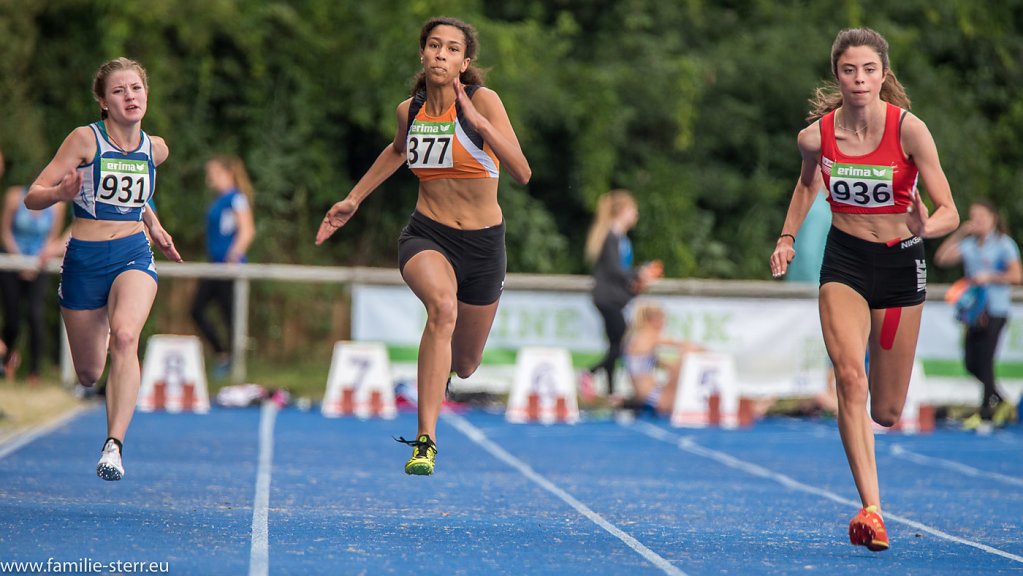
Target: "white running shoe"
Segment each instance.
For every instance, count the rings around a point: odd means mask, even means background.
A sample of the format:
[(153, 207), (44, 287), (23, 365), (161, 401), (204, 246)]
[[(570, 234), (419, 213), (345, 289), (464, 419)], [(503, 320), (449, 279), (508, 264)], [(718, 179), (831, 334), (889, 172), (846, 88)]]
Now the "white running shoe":
[(124, 472), (121, 460), (121, 454), (120, 449), (113, 439), (108, 439), (105, 444), (102, 451), (102, 455), (97, 466), (97, 475), (101, 478), (108, 481), (117, 481), (122, 479)]

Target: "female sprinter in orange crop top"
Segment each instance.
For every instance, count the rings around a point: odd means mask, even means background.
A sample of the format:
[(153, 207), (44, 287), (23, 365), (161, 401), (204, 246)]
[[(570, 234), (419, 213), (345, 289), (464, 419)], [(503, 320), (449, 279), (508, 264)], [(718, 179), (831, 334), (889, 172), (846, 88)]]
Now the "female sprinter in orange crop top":
[[(887, 42), (875, 31), (865, 28), (840, 31), (831, 50), (831, 67), (838, 85), (819, 89), (810, 118), (815, 121), (797, 135), (803, 163), (782, 230), (769, 263), (774, 277), (781, 277), (794, 256), (793, 240), (823, 180), (834, 214), (822, 264), (819, 295), (820, 318), (826, 347), (834, 365), (839, 403), (838, 428), (863, 507), (850, 523), (850, 541), (874, 551), (886, 550), (889, 544), (882, 517), (872, 429), (867, 410), (868, 391), (870, 399), (870, 417), (881, 426), (892, 426), (899, 420), (906, 398), (915, 353), (926, 286), (926, 268), (922, 239), (942, 236), (957, 228), (959, 219), (934, 142), (925, 124), (908, 111), (909, 100), (890, 68)], [(916, 188), (918, 176), (935, 208), (930, 214)], [(869, 376), (864, 361), (869, 349)]]
[(101, 108), (101, 121), (72, 130), (29, 190), (23, 203), (29, 208), (38, 210), (63, 201), (72, 201), (75, 216), (63, 263), (58, 298), (79, 383), (91, 388), (103, 374), (109, 351), (110, 365), (106, 388), (107, 436), (96, 473), (105, 480), (120, 480), (125, 472), (121, 460), (122, 443), (135, 408), (141, 380), (137, 346), (157, 291), (157, 277), (150, 241), (170, 260), (181, 262), (181, 258), (149, 204), (154, 192), (157, 168), (170, 154), (164, 139), (142, 132), (141, 124), (147, 110), (148, 82), (146, 72), (139, 64), (125, 57), (104, 63), (95, 76), (93, 92)]
[(466, 378), (478, 368), (486, 341), (496, 313), (505, 275), (504, 218), (497, 200), (499, 167), (503, 166), (519, 184), (526, 184), (532, 173), (498, 94), (482, 86), (482, 73), (473, 66), (478, 46), (475, 28), (454, 18), (435, 18), (425, 22), (420, 35), (421, 68), (411, 97), (400, 104), (396, 110), (398, 126), (395, 137), (344, 199), (329, 209), (317, 233), (316, 244), (322, 243), (353, 216), (360, 203), (404, 163), (420, 178), (419, 193), (415, 211), (399, 239), (399, 265), (404, 280), (425, 306), (428, 317), (420, 343), (418, 363), (418, 430), (415, 441), (400, 440), (415, 447), (405, 467), (406, 474), (432, 475), (436, 452), (436, 426), (447, 382), (453, 372)]

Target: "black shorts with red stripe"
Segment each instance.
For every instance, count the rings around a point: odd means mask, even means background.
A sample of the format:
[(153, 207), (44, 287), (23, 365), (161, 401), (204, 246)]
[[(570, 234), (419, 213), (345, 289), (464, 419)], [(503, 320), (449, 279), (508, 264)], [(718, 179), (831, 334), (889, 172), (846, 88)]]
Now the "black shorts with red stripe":
[(822, 263), (819, 285), (835, 282), (849, 286), (863, 297), (870, 309), (883, 309), (918, 305), (926, 300), (926, 262), (923, 241), (918, 236), (886, 242), (872, 242), (855, 237), (832, 226), (829, 232)]

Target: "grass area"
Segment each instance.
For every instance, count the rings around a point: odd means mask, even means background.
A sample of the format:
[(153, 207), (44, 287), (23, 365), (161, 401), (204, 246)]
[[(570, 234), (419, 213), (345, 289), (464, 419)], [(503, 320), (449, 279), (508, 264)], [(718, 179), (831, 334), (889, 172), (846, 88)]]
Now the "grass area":
[[(943, 360), (927, 359), (923, 361), (923, 367), (926, 374), (930, 376), (949, 377), (969, 377), (962, 360), (958, 359), (952, 360)], [(996, 376), (999, 378), (1014, 379), (1023, 379), (1023, 363), (1002, 361), (996, 364)]]
[[(517, 349), (512, 349), (492, 347), (488, 347), (484, 349), (482, 364), (501, 364), (512, 365), (516, 364)], [(415, 363), (418, 357), (418, 347), (389, 346), (388, 351), (391, 362), (406, 362)], [(593, 365), (602, 358), (603, 353), (571, 352), (572, 365), (576, 367)]]
[(67, 390), (58, 383), (56, 378), (50, 380), (45, 378), (33, 384), (23, 380), (0, 380), (0, 409), (4, 413), (0, 420), (0, 434), (12, 433), (25, 428), (41, 425), (62, 415), (80, 405), (82, 401), (76, 398)]
[[(246, 383), (260, 384), (270, 391), (279, 388), (284, 388), (294, 397), (306, 397), (315, 400), (321, 400), (325, 391), (330, 365), (330, 358), (289, 362), (271, 361), (257, 357), (248, 359)], [(211, 403), (219, 388), (231, 384), (229, 378), (214, 378), (211, 370), (207, 375)]]

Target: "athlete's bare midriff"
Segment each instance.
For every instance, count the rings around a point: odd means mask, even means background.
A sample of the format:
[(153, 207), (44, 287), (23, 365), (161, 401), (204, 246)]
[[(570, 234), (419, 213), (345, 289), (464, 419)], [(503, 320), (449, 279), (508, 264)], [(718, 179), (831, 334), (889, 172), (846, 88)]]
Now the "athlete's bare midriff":
[(907, 213), (875, 214), (841, 213), (832, 213), (832, 224), (838, 229), (846, 233), (866, 241), (875, 242), (887, 242), (897, 239), (903, 239), (913, 236), (906, 223)]
[(82, 218), (77, 218), (72, 222), (71, 236), (76, 239), (84, 241), (106, 241), (130, 236), (144, 230), (144, 223), (140, 221), (95, 220)]
[(421, 182), (419, 188), (419, 194), (416, 210), (431, 219), (448, 227), (469, 230), (477, 230), (499, 225), (503, 220), (503, 215), (497, 200), (498, 178), (484, 178), (482, 179), (440, 179)]

